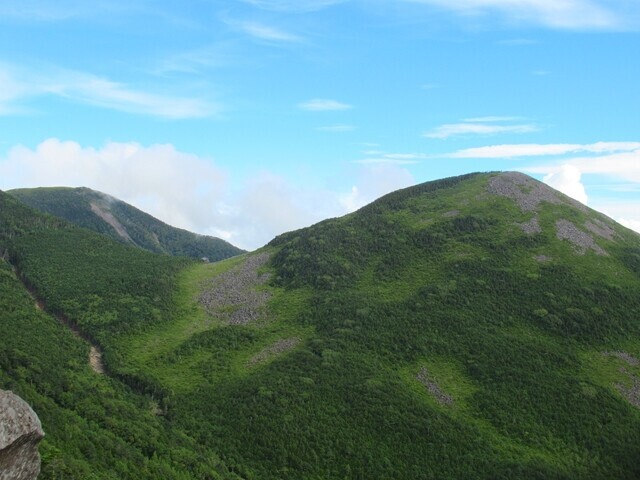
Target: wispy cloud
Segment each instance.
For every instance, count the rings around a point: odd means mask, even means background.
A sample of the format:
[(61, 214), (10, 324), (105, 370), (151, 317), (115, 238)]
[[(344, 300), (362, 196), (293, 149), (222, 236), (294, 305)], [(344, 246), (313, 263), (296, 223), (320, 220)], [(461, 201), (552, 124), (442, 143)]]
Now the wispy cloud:
[(418, 153), (388, 153), (376, 150), (370, 150), (363, 152), (368, 157), (354, 161), (354, 163), (365, 165), (406, 165), (417, 164), (421, 160), (427, 158), (427, 155)]
[(463, 122), (468, 123), (492, 123), (505, 122), (522, 121), (523, 119), (522, 117), (506, 116), (484, 116), (482, 117), (476, 117), (464, 119)]
[(316, 11), (336, 4), (343, 3), (349, 0), (240, 0), (241, 2), (249, 4), (262, 9), (274, 11), (301, 13)]
[(25, 110), (24, 104), (36, 98), (50, 96), (62, 98), (75, 102), (123, 112), (160, 117), (170, 119), (179, 119), (211, 116), (219, 111), (219, 106), (202, 99), (151, 93), (134, 89), (123, 83), (117, 82), (87, 73), (53, 68), (45, 72), (39, 72), (0, 65), (0, 115)]
[(526, 171), (533, 173), (550, 173), (558, 171), (564, 165), (571, 165), (579, 168), (582, 173), (604, 175), (615, 178), (634, 183), (640, 183), (640, 147), (633, 150), (590, 157), (579, 157), (559, 160), (557, 162), (527, 167)]
[(336, 125), (333, 125), (318, 127), (317, 130), (320, 131), (336, 133), (340, 133), (349, 132), (355, 130), (356, 127), (352, 125), (340, 124)]
[(513, 38), (509, 39), (502, 40), (498, 42), (499, 45), (510, 46), (527, 46), (540, 44), (538, 40), (527, 38)]
[(423, 134), (424, 137), (431, 138), (445, 139), (454, 136), (484, 135), (507, 134), (518, 134), (534, 132), (539, 129), (533, 124), (503, 124), (521, 119), (514, 117), (501, 117), (491, 116), (466, 119), (459, 123), (441, 125)]
[(411, 165), (419, 162), (415, 160), (411, 160), (395, 159), (383, 157), (377, 158), (367, 158), (354, 161), (353, 163), (364, 165)]
[(180, 23), (175, 12), (170, 13), (159, 6), (159, 2), (120, 0), (94, 0), (90, 1), (82, 0), (58, 0), (54, 2), (50, 0), (0, 0), (0, 19), (4, 18), (27, 23), (49, 23), (80, 20), (102, 21), (106, 18), (138, 16), (152, 17), (156, 20), (163, 20), (170, 23)]
[(271, 42), (284, 42), (288, 43), (295, 42), (300, 42), (304, 39), (297, 35), (290, 33), (278, 28), (258, 22), (252, 21), (244, 21), (240, 22), (227, 22), (235, 28), (256, 39)]
[(542, 156), (548, 156), (572, 154), (583, 152), (594, 153), (598, 154), (616, 152), (632, 151), (640, 148), (640, 142), (598, 142), (590, 144), (508, 144), (487, 146), (460, 150), (447, 156), (457, 158), (492, 158), (490, 159)]
[[(94, 15), (99, 12), (103, 13), (107, 6), (104, 2), (98, 1), (89, 3), (81, 0), (62, 0), (54, 3), (42, 0), (22, 0), (17, 2), (7, 1), (0, 2), (0, 18), (5, 17), (24, 20), (35, 21), (59, 21), (79, 17)], [(109, 10), (120, 9), (123, 7), (119, 2), (113, 2)]]
[(164, 75), (174, 73), (181, 73), (190, 74), (201, 73), (208, 70), (216, 68), (228, 67), (240, 63), (240, 55), (237, 51), (236, 45), (232, 42), (220, 42), (214, 44), (208, 45), (193, 49), (169, 54), (155, 63), (149, 70), (151, 74), (160, 75)]
[(334, 100), (328, 99), (312, 99), (298, 104), (298, 107), (304, 110), (311, 111), (331, 111), (348, 110), (354, 107), (351, 105)]
[(510, 24), (536, 25), (554, 29), (575, 30), (595, 29), (608, 30), (624, 29), (629, 27), (630, 12), (636, 15), (636, 22), (639, 9), (637, 2), (612, 2), (604, 0), (432, 0), (403, 0), (407, 2), (422, 4), (446, 10), (467, 18), (472, 17), (476, 19), (484, 15), (497, 14)]

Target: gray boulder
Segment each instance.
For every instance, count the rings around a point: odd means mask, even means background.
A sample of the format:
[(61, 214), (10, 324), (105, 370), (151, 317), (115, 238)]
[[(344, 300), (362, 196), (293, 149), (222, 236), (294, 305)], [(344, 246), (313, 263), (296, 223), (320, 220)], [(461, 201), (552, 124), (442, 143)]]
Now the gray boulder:
[(37, 446), (44, 435), (39, 418), (27, 403), (12, 392), (0, 390), (0, 480), (34, 480), (39, 476), (41, 461)]

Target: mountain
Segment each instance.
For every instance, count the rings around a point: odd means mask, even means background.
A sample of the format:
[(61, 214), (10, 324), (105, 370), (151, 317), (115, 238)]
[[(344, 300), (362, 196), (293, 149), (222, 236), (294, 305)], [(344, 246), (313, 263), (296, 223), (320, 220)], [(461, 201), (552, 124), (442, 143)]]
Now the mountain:
[(17, 189), (8, 192), (27, 205), (41, 211), (67, 220), (78, 226), (90, 229), (108, 236), (121, 242), (131, 244), (153, 252), (187, 256), (194, 258), (205, 258), (215, 261), (230, 257), (245, 252), (225, 241), (214, 237), (195, 234), (185, 230), (173, 227), (122, 201), (103, 193), (86, 188), (51, 187), (51, 188)]
[[(89, 471), (99, 478), (162, 478), (329, 479), (333, 478), (456, 479), (637, 479), (640, 469), (640, 236), (600, 214), (523, 174), (485, 172), (430, 182), (389, 194), (354, 213), (280, 236), (258, 251), (209, 264), (144, 252), (32, 210), (5, 194), (0, 199), (0, 329), (0, 389), (13, 390), (34, 407), (47, 434), (42, 445), (44, 478), (86, 478)], [(102, 374), (89, 363), (92, 348), (102, 354)], [(43, 310), (33, 307), (32, 293)]]

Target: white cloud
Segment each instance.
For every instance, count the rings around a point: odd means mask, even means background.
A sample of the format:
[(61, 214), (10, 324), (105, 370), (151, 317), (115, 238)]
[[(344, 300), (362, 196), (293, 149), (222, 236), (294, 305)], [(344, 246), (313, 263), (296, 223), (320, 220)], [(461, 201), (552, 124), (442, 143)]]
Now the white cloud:
[(640, 149), (640, 142), (599, 142), (590, 144), (511, 144), (495, 145), (466, 149), (455, 152), (448, 156), (455, 158), (493, 158), (491, 159), (537, 156), (544, 156), (563, 155), (582, 152), (597, 153), (620, 152), (629, 151)]
[(398, 189), (407, 187), (415, 184), (415, 180), (412, 174), (407, 170), (394, 165), (384, 164), (378, 165), (368, 165), (360, 171), (357, 184), (353, 185), (348, 193), (342, 194), (339, 201), (342, 207), (348, 212), (352, 212), (358, 209), (383, 195), (389, 193)]
[(124, 112), (173, 119), (194, 118), (212, 115), (219, 111), (219, 107), (202, 99), (156, 94), (133, 89), (124, 84), (90, 74), (60, 69), (51, 69), (40, 72), (14, 68), (0, 64), (0, 114), (8, 114), (25, 110), (24, 103), (39, 97), (54, 96), (76, 102)]
[(353, 108), (352, 105), (346, 104), (335, 100), (327, 99), (312, 99), (305, 102), (298, 104), (298, 107), (304, 110), (313, 111), (334, 111), (345, 110)]
[(527, 124), (517, 124), (503, 125), (495, 123), (507, 119), (511, 119), (511, 117), (482, 117), (484, 118), (471, 119), (455, 124), (445, 124), (435, 128), (423, 134), (424, 137), (431, 138), (445, 139), (453, 136), (476, 135), (485, 135), (521, 133), (528, 133), (537, 131), (538, 129), (535, 125)]
[(250, 36), (260, 40), (276, 42), (298, 42), (303, 41), (301, 37), (271, 26), (257, 22), (251, 21), (246, 21), (242, 22), (229, 22), (229, 23)]
[(52, 186), (86, 186), (112, 195), (134, 205), (175, 226), (200, 231), (215, 214), (208, 209), (221, 198), (225, 184), (225, 175), (221, 170), (196, 156), (176, 151), (172, 145), (156, 145), (145, 147), (135, 143), (108, 143), (102, 148), (83, 147), (75, 142), (63, 142), (56, 139), (50, 139), (43, 142), (33, 150), (23, 146), (12, 147), (5, 159), (0, 160), (0, 188), (5, 189), (23, 187)]
[(588, 198), (584, 186), (581, 181), (581, 171), (575, 165), (562, 165), (555, 171), (546, 175), (543, 180), (544, 182), (568, 196), (585, 204), (587, 204)]
[[(601, 142), (591, 149), (605, 154), (590, 157), (566, 158), (554, 163), (530, 166), (522, 170), (531, 173), (540, 173), (545, 174), (544, 181), (568, 195), (584, 203), (587, 199), (586, 190), (580, 177), (588, 175), (600, 182), (596, 190), (600, 194), (589, 199), (589, 203), (592, 208), (602, 212), (621, 223), (640, 232), (640, 203), (633, 201), (635, 197), (621, 198), (619, 194), (636, 190), (640, 185), (640, 145), (631, 151), (616, 152), (617, 149), (629, 149), (633, 147), (633, 142), (613, 144), (608, 145)], [(626, 182), (610, 185), (602, 184), (602, 177), (613, 179), (617, 182)], [(608, 199), (602, 196), (604, 190), (616, 196)]]
[(619, 223), (625, 226), (630, 229), (640, 233), (640, 219), (635, 219), (621, 218), (621, 217), (616, 219)]
[(594, 198), (591, 207), (607, 215), (621, 224), (635, 231), (640, 233), (640, 202), (636, 201), (620, 201), (620, 199), (614, 198)]
[[(583, 174), (604, 175), (614, 178), (634, 183), (640, 183), (640, 147), (634, 150), (593, 157), (584, 157), (565, 159), (560, 162), (564, 165), (572, 165), (580, 169)], [(526, 168), (526, 171), (533, 173), (551, 173), (559, 171), (561, 167), (557, 164), (536, 165)]]
[(638, 14), (637, 4), (619, 2), (618, 5), (608, 1), (598, 0), (404, 0), (408, 2), (423, 4), (451, 11), (464, 17), (478, 17), (489, 14), (500, 14), (507, 22), (515, 24), (536, 25), (556, 29), (580, 30), (585, 29), (621, 29), (627, 27), (631, 14)]
[(349, 132), (355, 130), (355, 126), (351, 125), (341, 124), (336, 124), (338, 125), (334, 125), (319, 127), (316, 129), (319, 131), (323, 131), (327, 132), (340, 133)]
[(326, 218), (342, 215), (360, 207), (385, 193), (415, 183), (411, 174), (405, 169), (392, 165), (367, 165), (359, 168), (349, 192), (293, 184), (282, 177), (269, 172), (259, 172), (249, 179), (236, 191), (229, 190), (227, 175), (210, 160), (178, 151), (171, 145), (142, 146), (136, 143), (122, 143), (110, 142), (100, 148), (84, 147), (75, 142), (65, 142), (49, 138), (34, 149), (18, 146), (11, 148), (5, 157), (0, 159), (0, 189), (46, 186), (85, 186), (111, 195), (135, 206), (172, 225), (199, 233), (219, 236), (242, 248), (253, 249), (263, 245), (279, 234), (309, 225)]

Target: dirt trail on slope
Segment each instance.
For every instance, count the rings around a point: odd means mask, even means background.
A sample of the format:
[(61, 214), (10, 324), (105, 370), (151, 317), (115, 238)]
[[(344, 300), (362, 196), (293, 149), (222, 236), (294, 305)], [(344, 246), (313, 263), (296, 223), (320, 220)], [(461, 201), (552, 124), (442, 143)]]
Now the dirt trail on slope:
[(89, 363), (91, 367), (96, 373), (101, 374), (105, 374), (105, 370), (101, 352), (96, 346), (92, 345), (90, 347)]
[(89, 344), (90, 348), (90, 352), (88, 362), (93, 371), (98, 374), (106, 374), (106, 369), (102, 357), (102, 350), (89, 338), (80, 331), (76, 325), (72, 323), (69, 319), (62, 315), (52, 313), (47, 311), (45, 302), (37, 296), (33, 289), (28, 285), (24, 281), (12, 265), (12, 268), (17, 279), (21, 282), (28, 293), (34, 301), (35, 308), (54, 317), (62, 324), (71, 330), (74, 335)]

